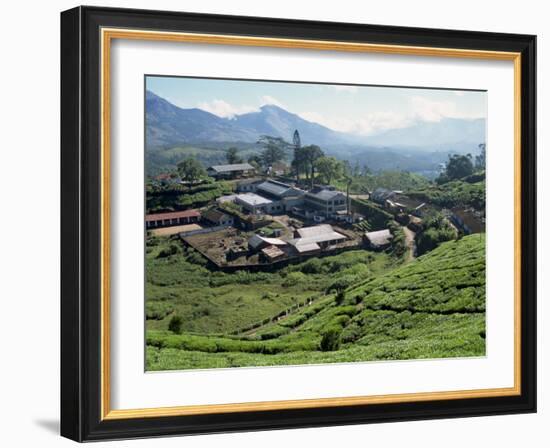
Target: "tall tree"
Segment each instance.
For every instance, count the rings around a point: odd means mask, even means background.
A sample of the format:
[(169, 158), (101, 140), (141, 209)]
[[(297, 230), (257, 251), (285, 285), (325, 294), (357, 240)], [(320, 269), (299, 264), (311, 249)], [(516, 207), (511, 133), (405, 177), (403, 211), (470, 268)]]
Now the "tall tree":
[(286, 141), (283, 138), (264, 135), (263, 134), (257, 142), (264, 147), (263, 151), (261, 155), (264, 165), (268, 167), (277, 162), (283, 160), (286, 156), (288, 151), (292, 145), (291, 145)]
[(260, 155), (256, 154), (252, 155), (248, 158), (248, 163), (254, 167), (257, 172), (260, 172), (262, 163), (262, 158)]
[(455, 155), (449, 155), (449, 159), (447, 163), (445, 173), (448, 180), (453, 180), (460, 179), (473, 173), (474, 169), (471, 154), (463, 155), (453, 154)]
[(319, 158), (315, 161), (315, 165), (318, 172), (326, 183), (329, 184), (334, 180), (337, 180), (343, 176), (345, 172), (344, 166), (343, 162), (339, 161), (334, 157), (330, 157), (324, 156)]
[(235, 147), (231, 147), (226, 150), (226, 159), (228, 164), (238, 164), (243, 162), (243, 161), (238, 155), (238, 148)]
[(478, 145), (479, 151), (480, 149), (480, 154), (475, 157), (475, 167), (477, 170), (481, 170), (485, 169), (486, 161), (486, 143), (482, 143)]
[(183, 160), (177, 164), (177, 169), (179, 174), (184, 181), (192, 182), (197, 181), (207, 176), (207, 174), (205, 170), (200, 162), (193, 158), (188, 158)]
[(306, 152), (303, 147), (299, 147), (294, 149), (294, 157), (291, 164), (293, 170), (296, 177), (297, 181), (299, 181), (300, 175), (305, 172), (306, 176), (306, 179), (309, 179), (309, 173), (307, 156)]
[(304, 152), (304, 157), (306, 161), (309, 170), (310, 176), (311, 187), (313, 187), (314, 180), (315, 174), (315, 162), (320, 158), (324, 156), (324, 153), (319, 146), (315, 145), (309, 145), (301, 148)]

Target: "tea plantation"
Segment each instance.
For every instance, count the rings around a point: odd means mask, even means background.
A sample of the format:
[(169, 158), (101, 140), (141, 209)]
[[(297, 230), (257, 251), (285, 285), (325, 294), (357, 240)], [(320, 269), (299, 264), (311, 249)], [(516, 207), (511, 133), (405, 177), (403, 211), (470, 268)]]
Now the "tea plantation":
[[(485, 355), (485, 238), (483, 234), (475, 234), (441, 244), (438, 248), (405, 265), (386, 254), (359, 250), (289, 266), (275, 273), (256, 273), (238, 272), (231, 274), (208, 271), (197, 253), (182, 248), (168, 238), (158, 238), (148, 243), (146, 296), (147, 333), (147, 370), (157, 370), (279, 365), (478, 356)], [(175, 315), (180, 324), (173, 325)]]

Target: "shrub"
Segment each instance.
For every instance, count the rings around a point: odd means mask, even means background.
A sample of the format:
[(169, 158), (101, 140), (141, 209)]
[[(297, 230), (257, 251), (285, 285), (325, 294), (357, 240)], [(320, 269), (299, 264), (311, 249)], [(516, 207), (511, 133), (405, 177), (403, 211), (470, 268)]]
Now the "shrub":
[(323, 351), (335, 351), (339, 349), (340, 345), (341, 334), (342, 332), (341, 328), (335, 327), (331, 327), (324, 332), (320, 344), (320, 349)]
[(171, 243), (168, 247), (161, 250), (157, 256), (157, 258), (165, 258), (176, 254), (180, 252), (181, 250), (181, 246), (176, 243)]
[(178, 315), (174, 315), (171, 319), (169, 323), (168, 329), (172, 332), (176, 334), (181, 334), (183, 321), (181, 317)]
[(170, 304), (165, 302), (153, 301), (147, 301), (146, 306), (146, 319), (161, 320), (174, 311), (174, 307)]
[(339, 293), (347, 289), (348, 287), (357, 282), (357, 276), (353, 275), (343, 275), (330, 284), (326, 291), (329, 293), (335, 291)]
[(308, 274), (317, 274), (322, 273), (323, 265), (322, 261), (317, 258), (313, 258), (303, 264), (302, 269), (301, 269), (303, 273)]
[(285, 287), (289, 287), (297, 285), (306, 281), (307, 279), (306, 275), (301, 272), (290, 272), (286, 277), (283, 283), (284, 288)]

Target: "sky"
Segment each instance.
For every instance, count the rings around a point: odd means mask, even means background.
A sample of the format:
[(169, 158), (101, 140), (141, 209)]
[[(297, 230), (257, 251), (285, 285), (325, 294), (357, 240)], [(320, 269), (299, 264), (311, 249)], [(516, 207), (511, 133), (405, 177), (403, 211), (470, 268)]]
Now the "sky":
[(170, 77), (146, 76), (146, 88), (161, 97), (182, 108), (199, 108), (221, 117), (229, 118), (245, 113), (258, 111), (261, 106), (271, 104), (279, 106), (306, 119), (323, 125), (333, 130), (363, 135), (374, 135), (387, 130), (406, 127), (418, 122), (437, 122), (445, 118), (486, 118), (486, 92), (475, 91), (428, 89), (374, 86), (359, 86), (331, 84), (292, 83), (286, 82)]

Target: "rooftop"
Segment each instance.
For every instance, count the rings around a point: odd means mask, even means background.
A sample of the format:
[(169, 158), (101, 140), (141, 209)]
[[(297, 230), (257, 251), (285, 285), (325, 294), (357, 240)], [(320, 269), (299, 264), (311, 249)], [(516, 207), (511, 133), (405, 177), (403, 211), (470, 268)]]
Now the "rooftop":
[(280, 239), (276, 238), (271, 238), (263, 237), (259, 235), (255, 234), (248, 241), (248, 245), (254, 249), (255, 249), (262, 245), (262, 244), (266, 244), (274, 246), (285, 246), (287, 243)]
[(227, 217), (228, 218), (231, 216), (217, 209), (211, 209), (204, 212), (203, 213), (203, 217), (210, 221), (215, 222), (217, 222)]
[(383, 230), (375, 231), (371, 232), (367, 232), (365, 235), (371, 244), (377, 246), (383, 246), (390, 243), (393, 238), (393, 236), (388, 228)]
[(268, 180), (261, 183), (257, 186), (257, 189), (268, 193), (277, 197), (281, 197), (289, 193), (293, 193), (295, 195), (299, 195), (304, 193), (302, 191), (295, 188), (290, 185), (281, 182), (270, 180)]
[(320, 246), (314, 242), (309, 242), (298, 240), (292, 240), (288, 242), (293, 245), (297, 252), (302, 253), (310, 252), (318, 250), (320, 250)]
[(235, 164), (219, 165), (215, 165), (208, 168), (209, 170), (213, 170), (217, 172), (224, 172), (239, 171), (254, 170), (254, 167), (248, 163), (243, 163), (241, 164)]
[(332, 226), (327, 224), (303, 228), (297, 231), (301, 238), (290, 239), (288, 243), (296, 247), (330, 241), (338, 241), (347, 239), (347, 237), (333, 230)]
[(371, 198), (376, 201), (384, 201), (389, 198), (395, 195), (395, 191), (384, 188), (379, 187), (374, 190), (371, 195)]
[(312, 196), (318, 199), (325, 201), (329, 201), (340, 195), (341, 195), (345, 194), (337, 190), (323, 189), (321, 190), (313, 190), (307, 193), (308, 196)]
[(335, 231), (330, 224), (323, 224), (315, 226), (308, 227), (304, 227), (297, 230), (297, 232), (301, 238), (305, 238), (314, 236), (322, 234), (327, 234)]
[(180, 211), (163, 213), (153, 214), (147, 214), (145, 218), (147, 222), (169, 219), (174, 219), (190, 217), (200, 217), (201, 213), (196, 210), (186, 210), (184, 211)]
[(472, 233), (479, 233), (484, 231), (485, 225), (484, 220), (481, 213), (471, 209), (467, 209), (456, 207), (451, 210), (455, 216), (459, 217), (462, 222), (469, 228)]
[(237, 199), (251, 206), (255, 206), (264, 205), (272, 203), (272, 201), (266, 198), (261, 196), (254, 193), (243, 193), (238, 195), (237, 194)]
[(282, 250), (275, 246), (272, 245), (265, 248), (263, 248), (261, 252), (269, 258), (274, 259), (284, 255), (286, 254)]

